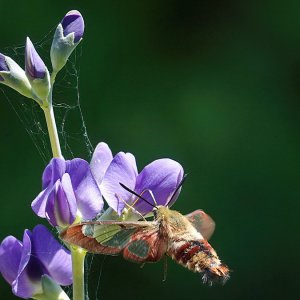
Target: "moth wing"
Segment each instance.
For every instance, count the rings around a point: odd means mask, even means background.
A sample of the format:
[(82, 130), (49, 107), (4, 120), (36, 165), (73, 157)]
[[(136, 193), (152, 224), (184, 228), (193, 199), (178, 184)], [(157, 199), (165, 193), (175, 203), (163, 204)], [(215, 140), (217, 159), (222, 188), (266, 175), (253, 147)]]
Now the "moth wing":
[(146, 229), (140, 230), (133, 235), (131, 241), (126, 246), (123, 251), (123, 257), (127, 260), (134, 262), (140, 263), (149, 262), (155, 262), (159, 260), (166, 253), (168, 244), (166, 238), (162, 237), (159, 231), (159, 227), (157, 225), (151, 229)]
[(211, 237), (215, 229), (215, 223), (211, 217), (202, 210), (197, 210), (187, 215), (185, 215), (195, 228), (201, 233), (203, 237), (207, 240)]
[(130, 242), (131, 238), (135, 233), (148, 228), (152, 228), (152, 222), (129, 222), (107, 221), (100, 221), (98, 222), (87, 222), (71, 226), (61, 233), (60, 237), (67, 243), (79, 246), (85, 249), (90, 253), (110, 255), (119, 255), (129, 242)]

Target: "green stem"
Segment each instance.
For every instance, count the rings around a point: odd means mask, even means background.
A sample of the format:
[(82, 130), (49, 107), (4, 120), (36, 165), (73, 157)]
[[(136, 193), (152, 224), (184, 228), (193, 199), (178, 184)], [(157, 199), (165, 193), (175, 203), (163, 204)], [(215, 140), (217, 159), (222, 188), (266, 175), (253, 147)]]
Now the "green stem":
[(84, 261), (86, 253), (86, 251), (81, 248), (71, 245), (72, 264), (73, 278), (73, 300), (84, 300), (85, 298), (84, 283)]
[(48, 131), (49, 136), (52, 150), (53, 154), (53, 157), (62, 157), (59, 139), (55, 120), (53, 108), (52, 104), (50, 104), (50, 105), (46, 107), (42, 107), (45, 115)]
[[(78, 247), (71, 245), (72, 266), (73, 282), (73, 300), (85, 300), (84, 282), (84, 263), (86, 251)], [(45, 105), (41, 106), (44, 112), (46, 120), (51, 146), (53, 154), (53, 157), (62, 157), (59, 139), (56, 125), (52, 103), (52, 95), (53, 85), (55, 81), (56, 73), (51, 74), (51, 90), (48, 97), (47, 101), (45, 101)]]

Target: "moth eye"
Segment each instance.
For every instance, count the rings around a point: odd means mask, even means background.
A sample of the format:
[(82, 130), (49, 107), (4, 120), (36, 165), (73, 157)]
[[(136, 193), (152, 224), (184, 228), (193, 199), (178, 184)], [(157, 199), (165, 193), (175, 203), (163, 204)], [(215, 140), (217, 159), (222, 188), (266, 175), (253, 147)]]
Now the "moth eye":
[(153, 212), (154, 218), (157, 218), (157, 209), (153, 209)]

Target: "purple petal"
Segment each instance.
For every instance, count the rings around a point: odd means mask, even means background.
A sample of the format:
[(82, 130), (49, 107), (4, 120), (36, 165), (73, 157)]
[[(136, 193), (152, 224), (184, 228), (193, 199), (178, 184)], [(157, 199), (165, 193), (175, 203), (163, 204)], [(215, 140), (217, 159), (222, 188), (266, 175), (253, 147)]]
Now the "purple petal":
[(27, 37), (26, 41), (25, 54), (25, 71), (27, 76), (31, 77), (31, 79), (42, 79), (45, 77), (46, 73), (46, 67), (44, 63), (36, 51), (30, 39)]
[(18, 296), (24, 298), (31, 298), (33, 294), (34, 294), (41, 289), (41, 285), (39, 283), (39, 279), (42, 274), (41, 265), (39, 264), (37, 259), (33, 255), (31, 263), (30, 262), (32, 251), (32, 240), (31, 242), (32, 235), (29, 230), (25, 230), (23, 238), (23, 249), (20, 262), (17, 276), (15, 281), (13, 282), (12, 287), (13, 293)]
[(6, 62), (5, 57), (4, 55), (0, 53), (0, 71), (9, 71), (9, 69)]
[[(172, 200), (172, 203), (168, 203), (176, 189), (181, 180), (183, 176), (183, 169), (181, 165), (177, 162), (173, 160), (169, 159), (160, 159), (154, 161), (145, 167), (138, 176), (137, 178), (135, 190), (138, 194), (140, 194), (147, 189), (151, 190), (153, 194), (158, 205), (162, 205), (164, 206), (168, 204), (170, 205), (174, 203), (179, 194), (178, 192)], [(152, 211), (153, 207), (141, 200), (139, 200), (135, 206), (138, 211), (144, 214)], [(153, 200), (149, 193), (144, 194), (145, 199), (152, 203), (153, 203)]]
[(27, 229), (24, 231), (23, 240), (23, 249), (21, 258), (18, 271), (18, 275), (23, 272), (27, 265), (30, 259), (31, 255), (32, 246), (31, 241), (32, 233), (28, 230)]
[(50, 191), (51, 192), (56, 181), (62, 177), (65, 172), (66, 168), (66, 163), (64, 159), (60, 158), (53, 158), (44, 170), (42, 180), (42, 185), (43, 191), (39, 193), (39, 194), (33, 201), (31, 205), (32, 208), (35, 213), (40, 217), (44, 218), (46, 217), (45, 212), (47, 202)]
[(67, 225), (71, 225), (74, 221), (76, 217), (77, 209), (76, 200), (75, 196), (69, 175), (70, 174), (64, 174), (61, 181), (58, 179), (48, 198), (46, 208), (46, 215), (49, 222), (52, 226), (59, 226), (63, 227)]
[(99, 187), (103, 179), (105, 173), (109, 165), (113, 159), (113, 156), (111, 151), (107, 144), (103, 142), (102, 142), (97, 145), (97, 146), (94, 151), (90, 165), (91, 171)]
[(62, 178), (62, 177), (66, 170), (66, 163), (64, 159), (62, 158), (53, 158), (49, 163), (45, 169), (43, 173), (42, 182), (42, 188), (45, 189), (50, 183), (54, 184), (58, 179)]
[(45, 212), (48, 196), (52, 189), (53, 188), (49, 187), (38, 194), (38, 196), (32, 201), (31, 206), (32, 210), (40, 217), (44, 218), (46, 217)]
[(63, 247), (52, 235), (43, 225), (38, 225), (33, 229), (32, 238), (33, 250), (33, 254), (37, 257), (43, 266), (47, 274), (52, 278), (60, 285), (70, 285), (72, 282), (72, 268), (71, 257), (70, 252)]
[(81, 183), (81, 182), (85, 177), (90, 169), (89, 166), (88, 162), (84, 160), (79, 158), (77, 158), (70, 160), (66, 161), (66, 168), (65, 172), (68, 173), (69, 173), (74, 190), (76, 190)]
[(67, 167), (66, 172), (69, 173), (76, 198), (78, 207), (84, 219), (92, 219), (102, 210), (103, 206), (103, 200), (98, 186), (91, 172), (88, 162), (82, 159), (77, 158), (67, 162)]
[(22, 251), (23, 247), (22, 243), (14, 237), (12, 236), (7, 236), (2, 242), (0, 246), (0, 272), (7, 282), (11, 284), (16, 279), (18, 272), (19, 265), (21, 260)]
[(63, 26), (63, 34), (65, 37), (69, 34), (74, 32), (74, 43), (78, 42), (82, 37), (84, 32), (84, 21), (80, 12), (76, 10), (71, 10), (73, 11), (68, 12), (65, 16), (61, 22), (62, 28)]
[(76, 217), (77, 209), (76, 198), (74, 192), (69, 174), (64, 174), (61, 181), (61, 186), (59, 190), (58, 191), (58, 199), (65, 199), (65, 201), (58, 202), (58, 211), (60, 212), (61, 216), (62, 222), (66, 224), (72, 224), (74, 221)]
[(120, 186), (120, 182), (131, 189), (134, 189), (136, 181), (137, 173), (137, 168), (134, 156), (129, 153), (119, 152), (114, 158), (108, 168), (106, 172), (102, 182), (100, 186), (101, 191), (105, 199), (109, 205), (111, 207), (120, 214), (124, 207), (125, 206), (124, 201), (127, 202), (131, 199), (132, 194), (130, 193)]
[(24, 271), (18, 278), (17, 280), (13, 282), (12, 287), (12, 292), (17, 296), (21, 298), (27, 299), (32, 298), (33, 295), (42, 293), (42, 286), (40, 281), (32, 281), (28, 275), (26, 271)]

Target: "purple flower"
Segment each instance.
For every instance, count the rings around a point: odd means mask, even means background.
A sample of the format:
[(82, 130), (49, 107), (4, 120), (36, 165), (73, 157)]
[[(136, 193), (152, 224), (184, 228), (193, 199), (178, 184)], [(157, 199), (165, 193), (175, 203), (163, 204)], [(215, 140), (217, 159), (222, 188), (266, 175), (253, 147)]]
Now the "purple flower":
[(148, 204), (144, 201), (140, 199), (135, 203), (137, 197), (120, 186), (120, 182), (138, 194), (142, 194), (145, 199), (151, 203), (155, 203), (154, 202), (148, 190), (151, 190), (158, 205), (170, 206), (175, 202), (179, 194), (179, 192), (172, 198), (172, 202), (169, 203), (170, 200), (183, 177), (184, 173), (182, 166), (176, 161), (166, 158), (156, 160), (149, 164), (138, 174), (135, 158), (132, 154), (128, 153), (120, 152), (113, 158), (109, 147), (104, 143), (100, 143), (95, 150), (91, 163), (91, 169), (103, 195), (110, 207), (120, 214), (126, 205), (124, 202), (130, 204), (134, 204), (135, 209), (144, 215), (152, 211), (153, 207)]
[(70, 34), (74, 32), (74, 43), (76, 43), (82, 38), (84, 31), (84, 21), (80, 12), (76, 10), (72, 10), (67, 13), (63, 19), (62, 18), (61, 24), (63, 28), (63, 34), (65, 37)]
[[(0, 53), (0, 71), (10, 72), (9, 71), (9, 69), (5, 60), (5, 56), (4, 55)], [(0, 76), (0, 81), (4, 81), (4, 78)]]
[(26, 40), (25, 53), (25, 69), (26, 75), (32, 79), (41, 79), (45, 78), (47, 69), (44, 63), (36, 51), (30, 39), (28, 36)]
[(84, 219), (92, 219), (100, 212), (103, 207), (103, 202), (100, 191), (92, 174), (89, 165), (85, 160), (78, 158), (66, 161), (62, 158), (53, 158), (45, 169), (42, 178), (42, 186), (43, 190), (35, 199), (32, 203), (32, 208), (38, 216), (45, 218), (54, 226), (59, 226), (63, 227), (74, 222), (78, 210)]
[(12, 287), (12, 291), (16, 296), (27, 299), (37, 294), (43, 294), (42, 281), (42, 276), (47, 275), (58, 284), (64, 286), (72, 284), (72, 267), (70, 254), (51, 234), (43, 225), (37, 225), (32, 232), (26, 229), (24, 233), (22, 242), (12, 236), (5, 237), (0, 246), (0, 272), (5, 279)]

